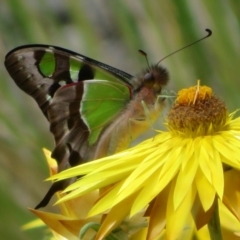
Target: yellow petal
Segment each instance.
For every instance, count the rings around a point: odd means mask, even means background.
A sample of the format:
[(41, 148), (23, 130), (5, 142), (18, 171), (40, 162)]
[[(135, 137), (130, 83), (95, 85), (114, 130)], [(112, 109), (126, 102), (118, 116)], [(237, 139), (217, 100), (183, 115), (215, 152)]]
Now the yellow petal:
[[(203, 139), (199, 137), (199, 138), (195, 139), (198, 140), (198, 145), (197, 143), (196, 145), (197, 141), (195, 141), (195, 159), (198, 160), (200, 168), (201, 168), (202, 172), (205, 176), (209, 183), (212, 183), (212, 174), (211, 169), (209, 165), (209, 160), (210, 156), (208, 151), (207, 153), (207, 149), (204, 148), (204, 143)], [(212, 151), (209, 152), (212, 154)]]
[(143, 228), (138, 231), (129, 238), (129, 240), (146, 240), (147, 235), (147, 231), (148, 231), (147, 227), (145, 228)]
[[(151, 174), (163, 165), (166, 160), (166, 159), (165, 155), (169, 155), (168, 154), (164, 148), (160, 149), (152, 150), (153, 152), (145, 156), (141, 159), (139, 159), (139, 163), (137, 167), (128, 177), (125, 182), (120, 191), (121, 191), (127, 187), (129, 187), (130, 184), (135, 185), (135, 183), (133, 183), (139, 176), (141, 177), (141, 181), (144, 182), (146, 178), (147, 180)], [(144, 179), (142, 181), (142, 177), (143, 175)]]
[(168, 200), (168, 196), (170, 188), (170, 185), (168, 185), (154, 200), (153, 206), (152, 207), (149, 213), (150, 218), (149, 223), (147, 240), (151, 240), (157, 238), (162, 232), (165, 227), (166, 223), (166, 212)]
[(114, 206), (109, 212), (101, 225), (101, 226), (95, 238), (97, 240), (102, 240), (122, 222), (124, 218), (126, 218), (130, 211), (131, 206), (136, 196), (133, 194), (119, 203)]
[(26, 230), (34, 228), (42, 227), (46, 225), (44, 223), (41, 219), (36, 219), (28, 223), (23, 225), (21, 228), (22, 230)]
[(221, 225), (225, 228), (232, 232), (240, 232), (240, 223), (239, 221), (229, 210), (220, 200), (219, 202), (219, 209)]
[(223, 202), (226, 206), (239, 221), (240, 221), (240, 189), (239, 185), (240, 181), (240, 171), (233, 169), (229, 170), (224, 173), (224, 179), (225, 183), (224, 194)]
[[(66, 170), (59, 173), (47, 179), (48, 180), (59, 180), (88, 174), (89, 173), (93, 174), (93, 173), (105, 170), (105, 169), (110, 167), (113, 166), (115, 167), (117, 163), (121, 165), (126, 166), (125, 162), (133, 159), (133, 160), (137, 158), (140, 154), (140, 156), (144, 154), (148, 154), (153, 150), (148, 148), (143, 151), (139, 152), (139, 148), (133, 148), (126, 151), (115, 154), (111, 156), (105, 157), (98, 160), (89, 162)], [(118, 161), (115, 160), (118, 159)], [(123, 161), (120, 160), (123, 159)]]
[(213, 150), (214, 156), (214, 157), (209, 159), (209, 166), (211, 170), (212, 174), (212, 184), (220, 199), (222, 199), (223, 195), (224, 187), (224, 183), (223, 168), (221, 160), (219, 153), (220, 152), (214, 151)]
[(159, 188), (162, 189), (168, 184), (175, 175), (181, 165), (181, 157), (180, 159), (181, 151), (181, 147), (176, 147), (173, 151), (169, 151), (168, 157), (167, 155), (166, 158), (166, 162), (163, 167), (160, 174), (159, 179), (160, 184)]
[(203, 206), (199, 197), (199, 195), (197, 195), (192, 209), (192, 212), (194, 219), (196, 227), (198, 230), (200, 229), (209, 222), (211, 218), (216, 205), (214, 203), (216, 202), (214, 201), (211, 207), (206, 211), (203, 208)]
[(104, 195), (104, 197), (99, 200), (92, 208), (88, 214), (88, 216), (93, 216), (103, 212), (109, 209), (115, 205), (113, 204), (117, 204), (119, 202), (115, 202), (116, 197), (123, 183), (123, 181), (114, 186), (111, 190)]
[(177, 238), (186, 225), (187, 219), (191, 210), (192, 204), (195, 197), (196, 190), (192, 188), (187, 193), (185, 197), (177, 209), (174, 209), (174, 205), (173, 198), (174, 189), (175, 181), (172, 181), (171, 186), (172, 184), (170, 191), (168, 199), (167, 213), (167, 217), (166, 232), (169, 240), (173, 240)]
[(195, 150), (194, 143), (195, 142), (191, 140), (193, 139), (187, 139), (189, 138), (185, 139), (183, 139), (185, 138), (181, 139), (181, 144), (182, 148), (181, 155), (179, 156), (181, 159), (181, 168), (184, 169), (190, 158), (191, 159), (193, 157)]
[(50, 173), (50, 176), (52, 176), (56, 174), (58, 170), (58, 168), (57, 163), (55, 159), (51, 158), (51, 152), (48, 150), (44, 148), (43, 147), (43, 151), (47, 161)]
[(149, 202), (151, 202), (154, 197), (160, 192), (157, 186), (158, 182), (158, 178), (157, 178), (159, 174), (160, 173), (156, 172), (145, 182), (146, 186), (140, 190), (139, 194), (137, 195), (135, 200), (132, 206), (131, 213), (130, 211), (130, 216), (132, 216), (142, 209), (146, 207), (147, 206)]
[[(99, 196), (98, 190), (87, 194), (62, 203), (58, 205), (60, 207), (62, 215), (68, 216), (73, 218), (82, 219), (86, 218), (87, 215), (89, 211), (92, 207)], [(65, 194), (60, 194), (63, 195)]]
[[(71, 229), (67, 229), (61, 222), (60, 220), (73, 220), (71, 219), (58, 214), (49, 213), (36, 210), (32, 209), (29, 210), (34, 213), (37, 216), (49, 227), (54, 231), (56, 232), (62, 236), (68, 239), (74, 240), (78, 240), (78, 237), (71, 232)], [(79, 229), (80, 231), (80, 228)]]
[(198, 170), (195, 179), (196, 184), (199, 197), (203, 207), (206, 212), (212, 205), (214, 201), (216, 193), (215, 190), (206, 178), (205, 176), (199, 168)]
[(193, 157), (187, 160), (189, 161), (186, 164), (184, 169), (182, 168), (181, 168), (179, 173), (178, 173), (175, 187), (174, 191), (173, 198), (174, 209), (177, 209), (185, 197), (188, 193), (188, 191), (191, 191), (192, 184), (196, 174), (196, 172), (198, 168), (198, 162), (196, 158)]
[(203, 227), (199, 230), (197, 231), (196, 235), (198, 240), (210, 240), (210, 236), (209, 233), (208, 228), (209, 227), (205, 226)]
[(214, 136), (214, 140), (213, 142), (215, 149), (217, 149), (221, 155), (228, 159), (230, 163), (231, 162), (238, 163), (239, 166), (239, 151), (236, 147), (229, 144), (225, 144), (228, 142), (225, 139), (224, 134), (221, 135), (218, 135)]

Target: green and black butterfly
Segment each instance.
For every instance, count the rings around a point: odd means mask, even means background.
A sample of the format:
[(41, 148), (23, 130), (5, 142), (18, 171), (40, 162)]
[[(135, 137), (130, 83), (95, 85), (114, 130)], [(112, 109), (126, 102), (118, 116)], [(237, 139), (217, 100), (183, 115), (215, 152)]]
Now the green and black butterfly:
[[(6, 55), (5, 65), (9, 73), (19, 87), (34, 98), (48, 120), (50, 124), (50, 130), (54, 136), (55, 140), (55, 147), (52, 153), (52, 157), (57, 160), (59, 171), (117, 152), (126, 148), (132, 140), (150, 127), (149, 118), (152, 121), (156, 120), (160, 113), (163, 105), (164, 98), (159, 97), (163, 86), (167, 84), (169, 78), (167, 71), (158, 64), (151, 66), (138, 77), (133, 76), (110, 66), (76, 53), (59, 47), (43, 45), (25, 45), (12, 50)], [(63, 190), (69, 183), (65, 181), (61, 181), (53, 184), (46, 195), (36, 208), (43, 207), (47, 205), (52, 196), (56, 191)]]

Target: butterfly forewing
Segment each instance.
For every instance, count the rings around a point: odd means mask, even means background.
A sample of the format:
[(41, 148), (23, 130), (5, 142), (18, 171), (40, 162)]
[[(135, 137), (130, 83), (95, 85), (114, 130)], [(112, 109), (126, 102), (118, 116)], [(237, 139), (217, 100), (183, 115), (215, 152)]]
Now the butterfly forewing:
[(124, 83), (130, 86), (130, 80), (132, 76), (122, 71), (97, 61), (71, 51), (56, 47), (44, 45), (27, 45), (14, 49), (6, 55), (5, 65), (9, 73), (19, 87), (24, 91), (35, 99), (46, 117), (47, 117), (47, 110), (53, 96), (57, 89), (64, 85), (74, 82), (97, 78), (98, 79), (104, 79), (115, 82)]

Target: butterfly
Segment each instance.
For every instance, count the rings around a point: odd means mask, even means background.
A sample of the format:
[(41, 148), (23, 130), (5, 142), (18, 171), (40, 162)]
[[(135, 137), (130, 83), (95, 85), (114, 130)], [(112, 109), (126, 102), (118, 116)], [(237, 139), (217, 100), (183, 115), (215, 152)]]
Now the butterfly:
[[(152, 65), (136, 77), (115, 68), (82, 55), (56, 46), (40, 45), (26, 45), (15, 48), (6, 55), (5, 64), (7, 70), (19, 88), (34, 98), (43, 113), (49, 122), (51, 131), (55, 140), (55, 147), (52, 153), (52, 158), (56, 159), (58, 166), (58, 172), (77, 165), (115, 153), (127, 148), (132, 140), (148, 129), (153, 121), (157, 119), (164, 105), (164, 98), (160, 97), (162, 89), (167, 83), (169, 78), (168, 72), (158, 64)], [(36, 208), (45, 207), (54, 193), (64, 189), (70, 182), (64, 181), (54, 182), (43, 199)]]

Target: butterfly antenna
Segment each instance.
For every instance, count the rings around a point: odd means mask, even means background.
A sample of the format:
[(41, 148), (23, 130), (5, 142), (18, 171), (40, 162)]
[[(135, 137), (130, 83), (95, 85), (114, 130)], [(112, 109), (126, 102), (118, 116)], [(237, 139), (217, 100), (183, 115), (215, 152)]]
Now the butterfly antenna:
[(149, 63), (147, 55), (147, 53), (142, 50), (138, 50), (138, 51), (141, 55), (145, 57), (149, 70), (151, 69)]
[[(212, 31), (209, 29), (205, 29), (205, 30), (208, 34), (204, 37), (198, 40), (183, 47), (175, 51), (161, 59), (157, 64), (157, 65), (165, 59), (174, 54), (180, 51), (193, 45), (211, 36), (212, 35)], [(144, 54), (144, 51), (143, 53), (141, 52), (139, 53)], [(140, 49), (139, 51), (141, 51)]]

